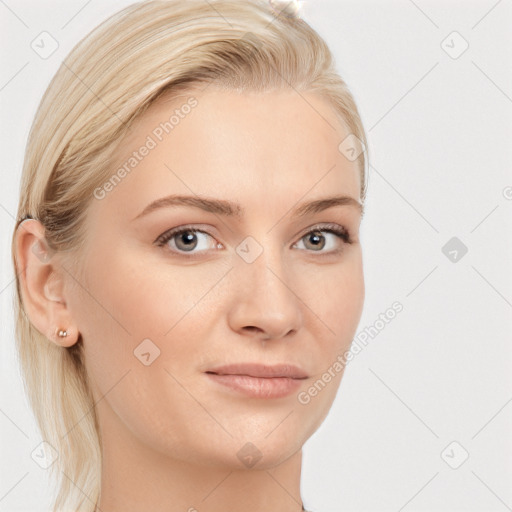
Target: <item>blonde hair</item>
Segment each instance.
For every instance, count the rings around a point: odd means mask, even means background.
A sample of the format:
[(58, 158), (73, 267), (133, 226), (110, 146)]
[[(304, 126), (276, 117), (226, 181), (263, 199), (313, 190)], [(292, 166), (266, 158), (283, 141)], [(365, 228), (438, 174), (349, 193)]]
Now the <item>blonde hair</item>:
[[(230, 90), (262, 92), (287, 87), (301, 92), (314, 92), (329, 101), (340, 120), (367, 147), (365, 132), (354, 100), (345, 83), (335, 71), (333, 58), (324, 40), (290, 8), (279, 11), (265, 0), (167, 0), (135, 3), (110, 17), (79, 42), (63, 62), (42, 98), (29, 135), (22, 175), (17, 223), (13, 234), (12, 255), (17, 285), (14, 299), (16, 344), (26, 392), (43, 439), (55, 448), (59, 456), (51, 468), (51, 476), (57, 479), (58, 490), (53, 510), (93, 511), (99, 497), (101, 478), (101, 438), (83, 357), (83, 340), (68, 348), (57, 345), (36, 329), (27, 317), (22, 300), (14, 240), (19, 223), (26, 218), (38, 219), (45, 228), (45, 239), (50, 249), (68, 258), (78, 277), (79, 255), (84, 239), (82, 229), (84, 219), (95, 190), (112, 175), (112, 156), (116, 147), (138, 117), (163, 93), (183, 93), (197, 84), (215, 84)], [(366, 197), (367, 150), (358, 157), (361, 180), (361, 201)]]

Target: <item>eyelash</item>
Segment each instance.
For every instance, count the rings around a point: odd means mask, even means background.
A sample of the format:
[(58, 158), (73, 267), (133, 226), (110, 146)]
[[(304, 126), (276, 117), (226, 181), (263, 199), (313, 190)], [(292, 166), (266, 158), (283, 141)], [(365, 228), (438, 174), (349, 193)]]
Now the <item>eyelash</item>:
[[(345, 227), (334, 224), (324, 224), (322, 225), (314, 226), (300, 237), (298, 241), (315, 232), (330, 233), (335, 235), (346, 244), (352, 244), (353, 242), (349, 231)], [(181, 227), (172, 229), (160, 235), (154, 243), (160, 247), (164, 247), (169, 240), (183, 233), (202, 233), (214, 238), (210, 233), (201, 229), (190, 226), (183, 226)], [(187, 254), (187, 252), (181, 251), (174, 249), (168, 249), (173, 252), (185, 257), (191, 258), (195, 257), (199, 253), (193, 253)], [(343, 249), (338, 249), (327, 252), (318, 251), (319, 255), (325, 255), (325, 256), (339, 253)], [(317, 251), (307, 251), (314, 253)]]

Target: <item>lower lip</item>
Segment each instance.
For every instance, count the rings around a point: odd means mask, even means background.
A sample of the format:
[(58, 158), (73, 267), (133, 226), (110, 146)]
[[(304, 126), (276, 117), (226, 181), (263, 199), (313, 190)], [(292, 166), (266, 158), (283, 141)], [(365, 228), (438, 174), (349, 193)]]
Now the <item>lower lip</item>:
[(297, 391), (300, 387), (302, 383), (302, 379), (296, 379), (284, 377), (274, 378), (261, 378), (242, 375), (228, 375), (206, 374), (214, 381), (244, 395), (256, 398), (264, 398), (269, 399), (287, 396)]

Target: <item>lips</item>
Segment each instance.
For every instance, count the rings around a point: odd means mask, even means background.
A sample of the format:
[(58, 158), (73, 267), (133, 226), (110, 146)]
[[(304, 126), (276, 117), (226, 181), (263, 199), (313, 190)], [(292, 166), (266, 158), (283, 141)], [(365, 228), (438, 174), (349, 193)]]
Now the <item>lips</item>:
[(258, 378), (277, 378), (304, 379), (308, 378), (308, 374), (300, 368), (291, 364), (281, 364), (270, 366), (263, 365), (255, 363), (241, 363), (221, 366), (207, 371), (205, 372), (209, 374), (226, 375), (233, 375), (246, 376)]

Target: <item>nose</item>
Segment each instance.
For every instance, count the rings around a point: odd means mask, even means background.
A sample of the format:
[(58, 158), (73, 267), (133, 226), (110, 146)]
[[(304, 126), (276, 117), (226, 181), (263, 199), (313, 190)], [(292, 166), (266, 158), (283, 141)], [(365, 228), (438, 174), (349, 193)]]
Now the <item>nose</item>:
[(294, 280), (290, 271), (285, 268), (280, 257), (269, 257), (269, 250), (265, 250), (252, 264), (239, 259), (233, 277), (237, 282), (235, 294), (232, 298), (232, 306), (229, 311), (228, 319), (231, 329), (240, 334), (262, 340), (277, 339), (292, 335), (299, 331), (302, 324), (302, 302), (293, 290)]

